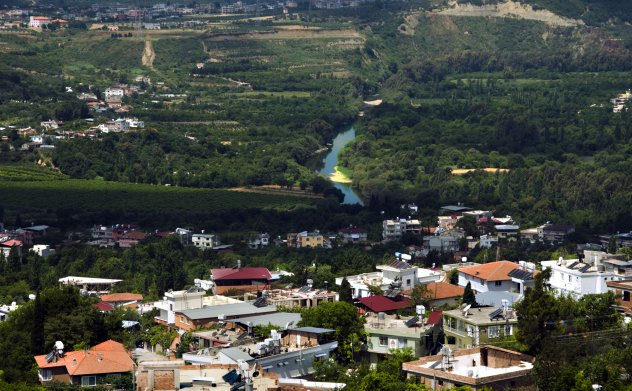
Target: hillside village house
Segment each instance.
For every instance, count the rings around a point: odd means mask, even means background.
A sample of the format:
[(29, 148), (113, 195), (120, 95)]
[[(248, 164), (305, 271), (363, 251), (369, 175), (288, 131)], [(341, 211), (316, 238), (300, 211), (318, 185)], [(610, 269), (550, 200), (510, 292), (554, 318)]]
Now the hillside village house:
[(366, 229), (354, 227), (350, 227), (342, 229), (338, 230), (338, 235), (340, 238), (342, 243), (362, 243), (367, 241), (368, 237), (368, 232)]
[(618, 297), (616, 306), (618, 311), (628, 316), (632, 316), (632, 280), (624, 280), (622, 281), (607, 281), (606, 283), (608, 290), (614, 292)]
[(217, 323), (248, 316), (269, 314), (278, 312), (276, 306), (267, 306), (259, 307), (249, 303), (241, 302), (235, 302), (231, 304), (209, 305), (201, 308), (191, 309), (186, 309), (175, 311), (175, 327), (181, 330), (187, 331), (200, 328), (207, 328)]
[(123, 281), (118, 279), (113, 279), (97, 278), (87, 277), (68, 276), (59, 279), (60, 287), (67, 286), (73, 286), (79, 288), (84, 293), (90, 295), (95, 294), (100, 295), (109, 293), (117, 283)]
[(441, 311), (434, 311), (424, 318), (416, 317), (401, 318), (391, 315), (380, 315), (373, 313), (366, 317), (364, 328), (367, 335), (367, 353), (370, 365), (375, 365), (385, 356), (389, 354), (391, 349), (411, 348), (414, 356), (419, 357), (434, 353), (443, 341), (439, 339), (441, 335)]
[(115, 307), (124, 307), (135, 308), (141, 303), (143, 299), (143, 295), (139, 294), (131, 293), (114, 293), (101, 296), (101, 301), (109, 304)]
[(428, 305), (431, 307), (439, 307), (446, 306), (450, 307), (458, 305), (464, 293), (464, 288), (460, 286), (455, 285), (442, 281), (436, 281), (438, 282), (433, 282), (426, 285), (427, 293), (425, 297), (428, 301)]
[(397, 218), (393, 220), (383, 220), (383, 230), (382, 235), (385, 240), (396, 240), (400, 238), (407, 233), (418, 235), (421, 233), (421, 224), (420, 220), (412, 219)]
[[(155, 319), (156, 323), (167, 324), (175, 324), (175, 315), (176, 311), (187, 309), (202, 308), (205, 302), (204, 297), (206, 296), (206, 292), (201, 289), (194, 288), (187, 290), (165, 292), (162, 301), (155, 302), (152, 306), (160, 310), (160, 314)], [(233, 302), (231, 298), (226, 303)]]
[(287, 233), (287, 246), (291, 248), (305, 248), (326, 247), (326, 241), (324, 236), (317, 230), (313, 232), (304, 231), (299, 233)]
[(83, 387), (96, 386), (102, 377), (129, 374), (135, 367), (129, 353), (121, 343), (109, 340), (90, 349), (63, 353), (63, 343), (61, 353), (57, 350), (47, 355), (34, 356), (39, 370), (38, 374), (40, 382), (45, 385), (51, 382), (57, 382), (68, 383)]
[(396, 258), (387, 265), (379, 265), (375, 268), (379, 271), (357, 275), (344, 277), (338, 277), (335, 281), (336, 285), (340, 285), (345, 277), (350, 284), (352, 289), (352, 298), (366, 297), (370, 295), (369, 285), (379, 286), (384, 291), (389, 290), (392, 283), (398, 283), (398, 288), (402, 291), (412, 290), (417, 285), (423, 285), (440, 280), (441, 276), (440, 272), (428, 269), (416, 267), (409, 264), (401, 257), (406, 255), (399, 254), (399, 257), (396, 253)]
[(218, 235), (212, 234), (207, 234), (202, 231), (202, 233), (196, 233), (191, 236), (192, 244), (196, 247), (203, 250), (206, 249), (211, 249), (221, 244), (220, 240)]
[(455, 345), (459, 348), (467, 348), (493, 342), (496, 339), (503, 337), (510, 337), (515, 335), (515, 329), (518, 323), (517, 316), (507, 301), (504, 307), (488, 307), (470, 308), (467, 312), (460, 309), (443, 312), (443, 324), (444, 332), (449, 344)]
[(490, 263), (462, 268), (458, 270), (459, 276), (458, 281), (458, 285), (464, 287), (470, 283), (473, 290), (477, 292), (498, 291), (512, 291), (517, 292), (521, 291), (521, 287), (520, 283), (513, 280), (512, 276), (508, 275), (514, 270), (520, 268), (520, 265), (509, 261), (497, 261)]
[(43, 27), (52, 23), (52, 21), (50, 18), (42, 16), (30, 16), (29, 21), (29, 27), (34, 28), (43, 28)]
[(493, 346), (483, 346), (462, 350), (455, 353), (446, 345), (438, 355), (424, 357), (412, 362), (403, 363), (403, 370), (409, 378), (415, 378), (421, 383), (433, 390), (446, 390), (461, 386), (466, 386), (473, 391), (486, 390), (499, 391), (510, 390), (534, 390), (534, 380), (530, 375), (533, 368), (534, 358), (527, 355)]
[(251, 290), (262, 290), (268, 288), (272, 277), (268, 269), (260, 267), (241, 267), (239, 263), (236, 268), (219, 268), (211, 270), (211, 280), (214, 284), (214, 290), (216, 294), (221, 294), (230, 289)]
[(251, 249), (257, 249), (264, 248), (268, 246), (270, 242), (270, 235), (267, 233), (259, 233), (259, 234), (252, 235), (248, 241), (248, 247)]
[(632, 278), (632, 262), (625, 261), (625, 256), (621, 254), (609, 254), (602, 251), (584, 250), (583, 257), (569, 260), (560, 259), (541, 262), (543, 270), (551, 269), (551, 277), (548, 283), (557, 294), (570, 296), (577, 299), (587, 294), (598, 294), (608, 292), (607, 282), (611, 282), (620, 281)]

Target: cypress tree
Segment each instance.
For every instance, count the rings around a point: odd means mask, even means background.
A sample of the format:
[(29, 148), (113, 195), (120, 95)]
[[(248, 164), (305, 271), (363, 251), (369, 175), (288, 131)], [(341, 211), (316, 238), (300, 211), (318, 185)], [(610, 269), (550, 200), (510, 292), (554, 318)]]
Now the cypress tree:
[(343, 278), (339, 290), (339, 301), (341, 301), (351, 303), (353, 302), (352, 295), (352, 290), (350, 284), (346, 278)]
[(471, 283), (469, 281), (464, 290), (464, 293), (462, 299), (463, 303), (469, 304), (473, 306), (477, 305), (475, 296), (474, 292), (471, 287)]

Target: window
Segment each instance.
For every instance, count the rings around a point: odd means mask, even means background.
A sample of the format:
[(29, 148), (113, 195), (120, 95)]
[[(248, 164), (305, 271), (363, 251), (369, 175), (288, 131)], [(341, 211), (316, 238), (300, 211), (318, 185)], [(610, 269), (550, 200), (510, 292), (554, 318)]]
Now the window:
[(504, 335), (507, 336), (511, 336), (512, 334), (512, 326), (510, 325), (505, 325), (504, 328)]
[(498, 326), (489, 326), (488, 329), (488, 337), (491, 338), (498, 338), (500, 335), (500, 327)]
[(184, 323), (184, 318), (181, 314), (180, 318), (180, 322), (183, 323)]
[(386, 337), (379, 337), (379, 345), (382, 346), (388, 346), (388, 338)]
[(409, 279), (406, 280), (406, 285), (409, 286), (411, 285), (411, 280)]
[(630, 300), (630, 291), (623, 291), (623, 301), (629, 302)]
[(52, 370), (48, 369), (41, 369), (40, 372), (41, 379), (44, 381), (48, 381), (52, 380)]
[(570, 279), (572, 279), (571, 275), (568, 275), (568, 281), (571, 282), (572, 280)]
[(96, 386), (96, 376), (92, 375), (93, 376), (82, 376), (81, 379), (81, 385), (82, 387), (91, 386)]
[(502, 281), (495, 281), (495, 286), (502, 286)]

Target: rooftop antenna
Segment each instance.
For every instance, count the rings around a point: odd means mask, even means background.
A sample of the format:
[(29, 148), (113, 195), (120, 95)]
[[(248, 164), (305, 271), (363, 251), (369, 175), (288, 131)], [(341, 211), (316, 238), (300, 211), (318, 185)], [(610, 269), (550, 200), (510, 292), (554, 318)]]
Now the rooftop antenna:
[(462, 310), (464, 317), (466, 317), (467, 319), (468, 313), (468, 312), (470, 309), (472, 305), (470, 304), (469, 304)]

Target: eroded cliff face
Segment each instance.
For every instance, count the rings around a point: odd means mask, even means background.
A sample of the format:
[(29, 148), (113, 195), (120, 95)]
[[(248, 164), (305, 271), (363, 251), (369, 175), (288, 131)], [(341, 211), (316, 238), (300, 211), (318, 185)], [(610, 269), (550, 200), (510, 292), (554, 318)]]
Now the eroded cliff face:
[(584, 24), (583, 20), (566, 18), (547, 10), (536, 10), (530, 5), (518, 2), (510, 1), (494, 4), (488, 4), (480, 6), (473, 5), (469, 3), (465, 4), (459, 4), (454, 0), (448, 1), (448, 7), (440, 10), (432, 11), (435, 13), (454, 16), (489, 17), (501, 17), (540, 21), (553, 26), (570, 27)]

